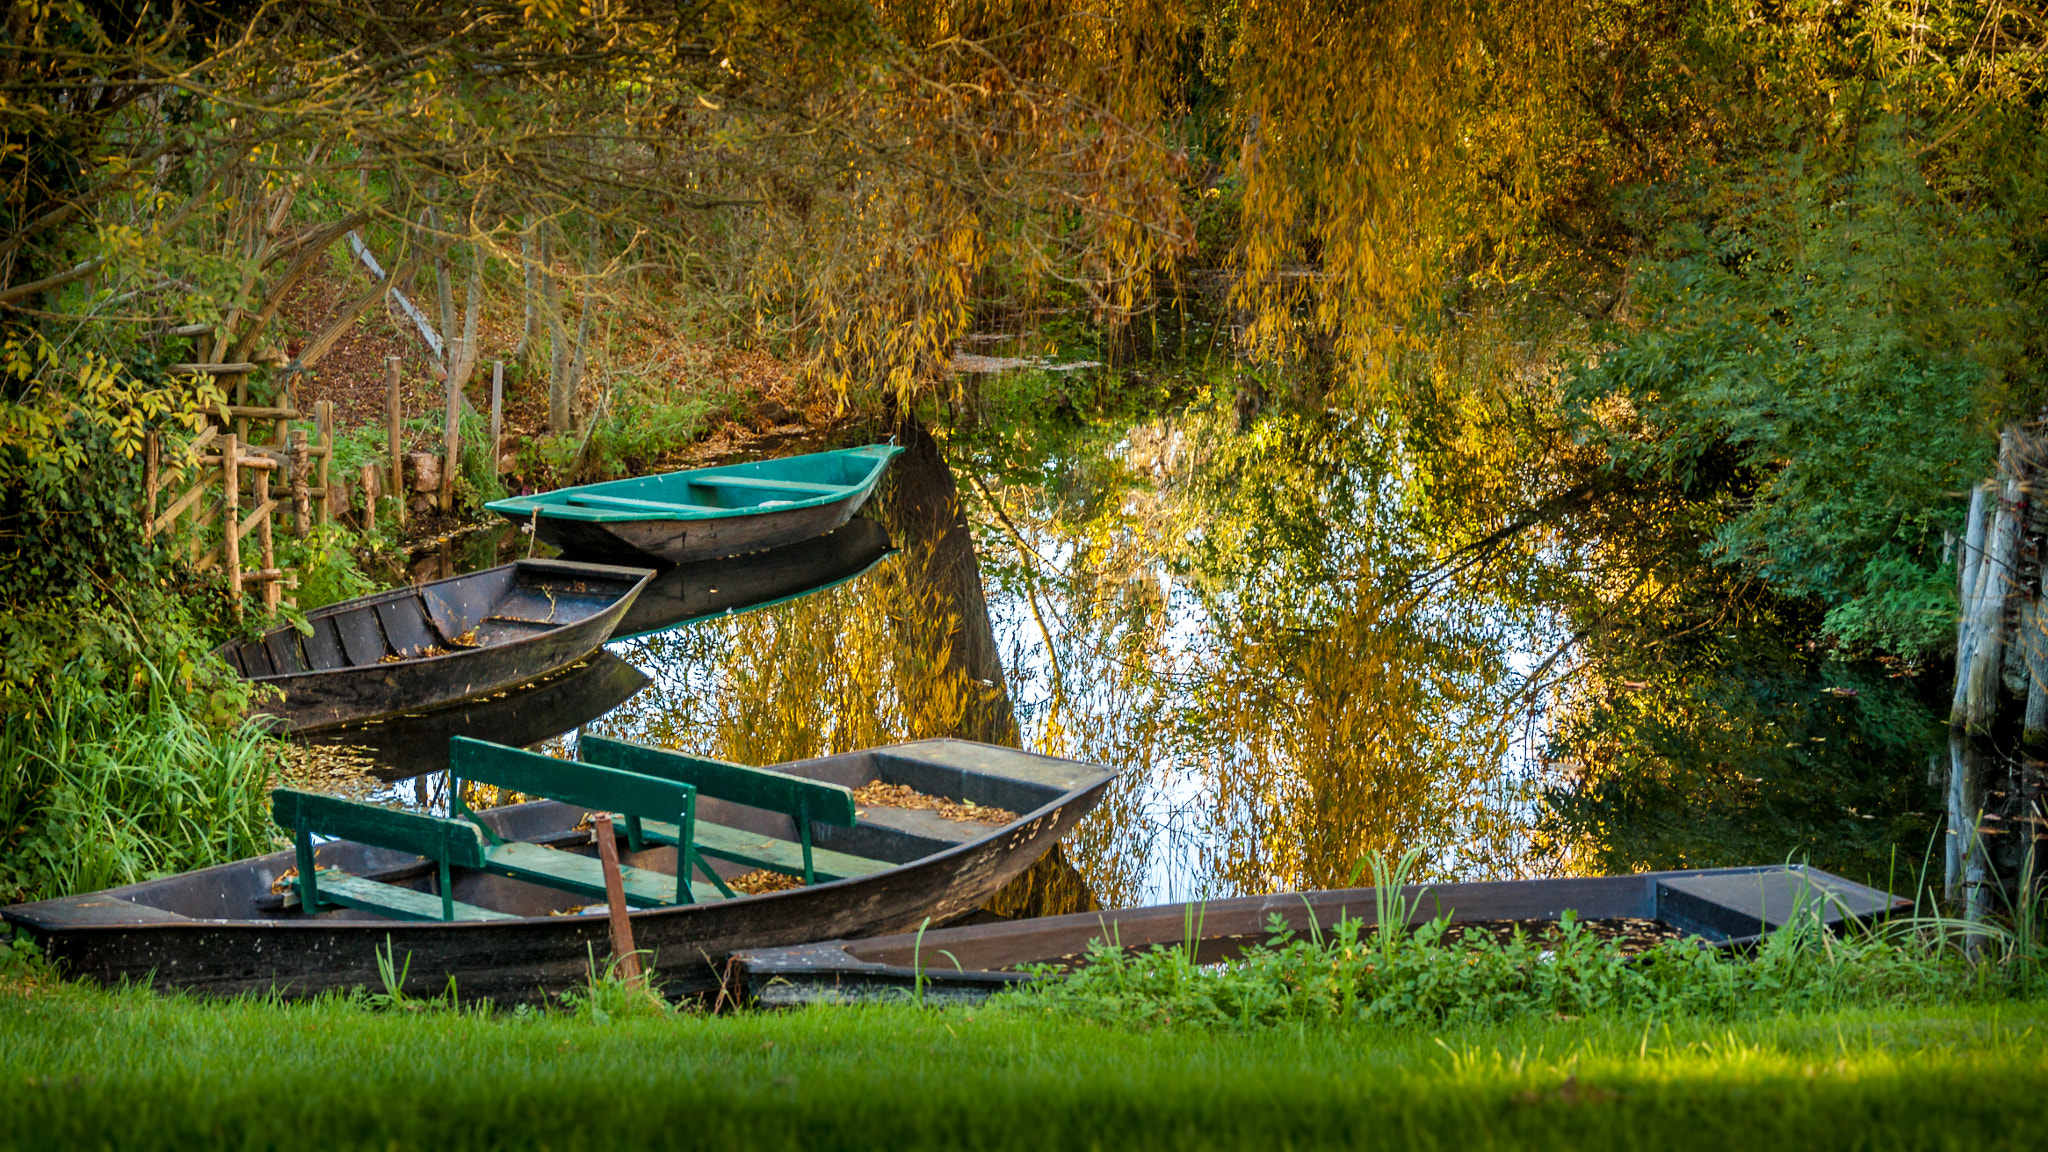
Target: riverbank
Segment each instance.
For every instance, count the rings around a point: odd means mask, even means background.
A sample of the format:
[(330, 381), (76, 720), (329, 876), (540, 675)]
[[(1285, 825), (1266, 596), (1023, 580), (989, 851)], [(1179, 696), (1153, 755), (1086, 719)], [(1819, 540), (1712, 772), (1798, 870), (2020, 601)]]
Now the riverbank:
[(1000, 1010), (921, 1010), (912, 1006), (677, 1016), (376, 1010), (362, 1001), (208, 1003), (150, 993), (16, 980), (0, 983), (0, 1078), (12, 1103), (0, 1113), (0, 1146), (19, 1147), (579, 1148), (636, 1145), (749, 1148), (1229, 1148), (1314, 1146), (1659, 1148), (1666, 1147), (2033, 1147), (2048, 1113), (2048, 1001), (1824, 1012), (1750, 1021), (1555, 1019), (1443, 1030), (1348, 1025), (1224, 1032), (1173, 1026), (1134, 1031)]

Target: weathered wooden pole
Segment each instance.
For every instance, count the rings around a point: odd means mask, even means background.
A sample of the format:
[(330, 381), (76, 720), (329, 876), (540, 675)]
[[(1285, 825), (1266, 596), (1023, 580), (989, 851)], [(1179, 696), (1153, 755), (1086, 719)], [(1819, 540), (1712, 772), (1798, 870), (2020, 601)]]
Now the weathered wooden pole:
[(495, 359), (492, 368), (489, 451), (492, 475), (497, 476), (500, 471), (499, 465), (502, 430), (503, 362)]
[[(1996, 479), (1973, 493), (1968, 538), (1982, 549), (1963, 565), (1965, 580), (1957, 660), (1957, 678), (1950, 719), (1951, 770), (1948, 793), (1948, 840), (1946, 890), (1951, 900), (1961, 897), (1967, 922), (1974, 926), (1986, 923), (1995, 905), (1997, 880), (1982, 831), (1993, 752), (1989, 741), (1999, 705), (2012, 600), (2020, 591), (2019, 552), (2027, 497), (2022, 432), (2012, 425), (2002, 431)], [(1966, 939), (1966, 948), (1976, 953), (1988, 937), (1973, 930)]]
[(243, 614), (239, 537), (240, 514), (239, 439), (234, 433), (222, 438), (221, 455), (224, 491), (223, 521), (224, 537), (224, 558), (235, 615), (239, 619)]
[(447, 381), (443, 449), (443, 461), (439, 495), (439, 507), (445, 513), (451, 511), (454, 504), (455, 477), (460, 464), (461, 437), (460, 422), (463, 402), (462, 381), (463, 369), (467, 362), (467, 352), (460, 337), (451, 338), (451, 345), (455, 351), (451, 356)]
[(266, 614), (275, 615), (281, 591), (275, 561), (272, 515), (275, 506), (269, 495), (269, 469), (256, 470), (254, 498), (256, 507), (251, 515), (259, 540), (261, 560), (262, 600)]
[(324, 527), (332, 524), (334, 519), (334, 507), (333, 491), (330, 487), (332, 457), (333, 453), (335, 404), (330, 399), (316, 403), (316, 416), (319, 432), (319, 442), (317, 482), (320, 501), (319, 524)]
[(624, 983), (637, 986), (644, 983), (624, 895), (616, 838), (609, 813), (598, 813), (594, 819), (594, 835), (597, 841), (606, 891), (612, 949), (616, 964), (614, 971)]
[(360, 466), (359, 483), (362, 493), (362, 512), (360, 516), (360, 526), (367, 531), (375, 528), (377, 504), (380, 494), (382, 470), (376, 464), (365, 464)]
[(390, 490), (396, 499), (396, 523), (402, 530), (407, 520), (402, 448), (402, 416), (403, 406), (399, 357), (387, 357), (387, 404), (388, 446), (391, 474)]
[(156, 514), (160, 465), (160, 445), (158, 435), (153, 431), (145, 434), (145, 487), (146, 491), (144, 531), (145, 543), (153, 542)]
[(309, 436), (303, 429), (291, 432), (289, 484), (293, 507), (295, 533), (302, 539), (310, 535), (313, 525), (309, 479), (311, 471), (311, 458)]

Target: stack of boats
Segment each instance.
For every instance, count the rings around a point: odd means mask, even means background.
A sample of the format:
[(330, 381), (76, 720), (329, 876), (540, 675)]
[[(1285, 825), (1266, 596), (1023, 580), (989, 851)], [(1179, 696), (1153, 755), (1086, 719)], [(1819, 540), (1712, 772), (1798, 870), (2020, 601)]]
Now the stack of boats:
[[(604, 714), (648, 683), (635, 667), (599, 649), (607, 642), (786, 600), (854, 578), (892, 550), (880, 526), (854, 517), (898, 449), (877, 446), (559, 490), (490, 504), (569, 557), (533, 559), (332, 605), (307, 615), (308, 631), (286, 626), (220, 650), (247, 679), (276, 689), (265, 709), (298, 740), (369, 747), (391, 779), (446, 772), (446, 812), (403, 810), (288, 788), (273, 793), (273, 817), (292, 849), (115, 889), (0, 909), (69, 973), (107, 983), (136, 979), (213, 995), (253, 992), (300, 996), (380, 985), (380, 963), (405, 973), (408, 991), (536, 1002), (580, 983), (611, 947), (608, 917), (587, 914), (621, 898), (636, 942), (671, 995), (733, 986), (769, 1003), (928, 992), (970, 998), (1014, 984), (1027, 964), (1072, 965), (1092, 940), (1198, 947), (1209, 962), (1256, 942), (1275, 913), (1299, 930), (1383, 907), (1371, 890), (1277, 897), (923, 931), (963, 920), (1036, 861), (1095, 805), (1115, 774), (1097, 766), (956, 739), (926, 740), (759, 768), (584, 734), (571, 761), (524, 750)], [(1620, 878), (1414, 887), (1395, 905), (1468, 919), (1556, 917), (1563, 908), (1660, 920), (1736, 945), (1822, 898), (1833, 920), (1889, 913), (1900, 901), (1820, 872), (1784, 867)], [(477, 812), (464, 805), (464, 781), (530, 799)], [(944, 954), (952, 964), (935, 971), (921, 958)]]

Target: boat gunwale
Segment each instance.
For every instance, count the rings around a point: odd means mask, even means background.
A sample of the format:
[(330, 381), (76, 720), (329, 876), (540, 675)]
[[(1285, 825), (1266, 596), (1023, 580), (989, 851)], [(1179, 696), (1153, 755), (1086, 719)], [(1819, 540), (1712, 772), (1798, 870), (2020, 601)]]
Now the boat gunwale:
[[(1057, 814), (1063, 808), (1107, 787), (1122, 771), (1060, 757), (950, 737), (927, 738), (798, 761), (802, 763), (890, 752), (932, 743), (967, 743), (1007, 754), (1077, 764), (1090, 769), (1095, 777), (1069, 788), (1036, 809), (974, 837), (875, 873), (710, 902), (628, 909), (630, 919), (669, 918), (700, 910), (728, 908), (741, 903), (799, 898), (848, 885), (866, 884), (980, 849), (1000, 835), (1017, 831)], [(331, 931), (342, 925), (385, 932), (401, 924), (406, 930), (507, 929), (540, 923), (566, 925), (592, 917), (548, 915), (512, 917), (494, 920), (402, 921), (389, 919), (331, 920), (318, 915), (245, 919), (198, 917), (118, 923), (51, 925), (24, 922), (15, 912), (49, 900), (0, 907), (0, 921), (40, 935), (102, 934), (107, 932), (220, 930), (239, 931)], [(77, 895), (119, 898), (122, 891), (218, 869), (226, 869), (290, 851), (282, 850), (182, 873)], [(579, 809), (562, 801), (543, 799), (486, 811), (511, 811), (528, 806), (549, 805)]]
[[(438, 661), (470, 657), (479, 653), (505, 651), (585, 623), (622, 605), (629, 609), (632, 602), (660, 572), (656, 569), (550, 558), (527, 558), (421, 584), (408, 585), (324, 606), (306, 614), (308, 621), (335, 616), (340, 609), (368, 607), (408, 594), (422, 594), (425, 589), (478, 577), (500, 568), (542, 565), (571, 565), (582, 568), (609, 570), (623, 580), (634, 571), (642, 574), (630, 589), (613, 597), (608, 604), (590, 617), (553, 623), (543, 631), (495, 644), (466, 647), (431, 655), (413, 656), (375, 664), (352, 664), (336, 668), (240, 677), (245, 683), (265, 685), (278, 685), (311, 677), (337, 675), (369, 669), (388, 669), (396, 666), (423, 667)], [(503, 685), (486, 691), (503, 691)], [(610, 642), (609, 634), (598, 646)], [(231, 643), (254, 643), (246, 640)]]
[(724, 475), (727, 470), (799, 457), (781, 457), (658, 474), (652, 477), (630, 477), (492, 501), (484, 507), (514, 521), (530, 519), (537, 512), (541, 517), (585, 523), (692, 522), (722, 520), (825, 507), (870, 493), (895, 457), (905, 450), (899, 445), (872, 445), (803, 455), (872, 456), (872, 467), (860, 481), (838, 486), (836, 490), (798, 500), (697, 511), (675, 504), (672, 510), (625, 511), (582, 508), (567, 505), (566, 500), (575, 496), (605, 495), (601, 489), (638, 480), (693, 474)]

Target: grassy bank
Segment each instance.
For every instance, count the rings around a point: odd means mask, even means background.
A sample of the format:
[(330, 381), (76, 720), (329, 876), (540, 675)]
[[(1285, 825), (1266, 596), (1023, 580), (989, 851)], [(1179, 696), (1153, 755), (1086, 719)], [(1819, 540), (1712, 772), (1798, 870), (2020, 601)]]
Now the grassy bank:
[(0, 1143), (10, 1147), (588, 1148), (621, 1145), (770, 1148), (1389, 1147), (2033, 1147), (2048, 1113), (2048, 1002), (1806, 1013), (1734, 1024), (1614, 1018), (1451, 1028), (1328, 1024), (1231, 1033), (1175, 1027), (1133, 1030), (1007, 1011), (922, 1011), (908, 1006), (725, 1016), (640, 1017), (378, 1012), (356, 1002), (210, 1004), (138, 991), (112, 992), (49, 984), (0, 986)]

